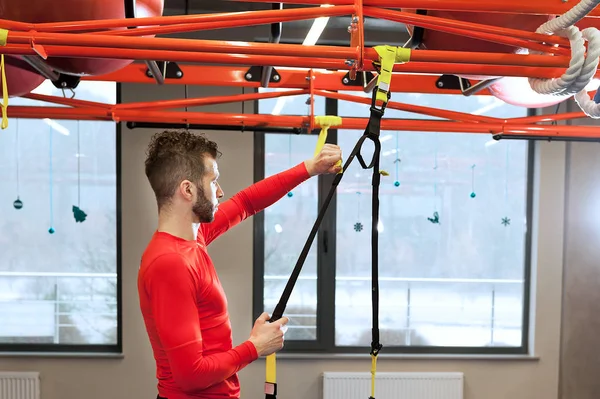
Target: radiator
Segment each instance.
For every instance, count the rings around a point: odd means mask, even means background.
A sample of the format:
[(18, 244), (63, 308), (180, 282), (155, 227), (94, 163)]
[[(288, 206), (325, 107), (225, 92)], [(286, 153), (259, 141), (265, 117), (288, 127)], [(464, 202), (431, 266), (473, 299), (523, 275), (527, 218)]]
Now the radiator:
[(39, 373), (35, 372), (0, 372), (0, 399), (40, 399), (39, 377)]
[[(434, 373), (418, 372), (377, 372), (375, 383), (375, 399), (463, 399), (463, 373), (453, 372)], [(323, 399), (368, 399), (371, 392), (371, 374), (367, 372), (352, 373), (348, 372), (324, 372), (323, 377)]]

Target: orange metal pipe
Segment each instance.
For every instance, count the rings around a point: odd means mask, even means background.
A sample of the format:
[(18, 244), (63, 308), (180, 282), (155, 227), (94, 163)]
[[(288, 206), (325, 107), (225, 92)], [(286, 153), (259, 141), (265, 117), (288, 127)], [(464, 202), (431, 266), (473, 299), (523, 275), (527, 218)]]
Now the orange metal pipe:
[[(497, 118), (477, 115), (428, 107), (401, 103), (393, 101), (389, 101), (386, 108), (408, 112), (427, 115), (456, 121), (467, 122), (499, 123), (503, 120)], [(371, 99), (366, 97), (326, 91), (324, 90), (316, 90), (315, 94), (344, 101), (349, 101), (371, 105)]]
[(115, 30), (92, 32), (89, 34), (102, 35), (132, 36), (159, 35), (219, 29), (232, 28), (261, 25), (282, 22), (289, 22), (299, 20), (295, 17), (279, 17), (277, 18), (271, 18), (249, 19), (242, 21), (234, 21), (216, 22), (176, 24), (164, 26), (150, 27), (142, 27), (134, 29), (122, 30)]
[(355, 15), (352, 17), (357, 19), (357, 30), (356, 34), (358, 34), (358, 48), (357, 70), (362, 71), (364, 67), (365, 53), (364, 25), (364, 13), (363, 0), (354, 0)]
[[(95, 56), (91, 53), (94, 48), (128, 49), (129, 51), (152, 50), (196, 52), (211, 52), (216, 53), (300, 57), (315, 57), (337, 59), (356, 59), (358, 55), (358, 50), (339, 46), (307, 46), (291, 44), (260, 43), (229, 41), (136, 37), (125, 37), (101, 35), (53, 33), (19, 32), (11, 32), (8, 37), (8, 44), (29, 44), (34, 41), (37, 45), (48, 46), (80, 46), (81, 56)], [(478, 53), (450, 51), (422, 50), (412, 50), (410, 59), (415, 62), (466, 63), (471, 63), (497, 65), (510, 65), (544, 67), (568, 67), (570, 57), (526, 54)], [(365, 49), (365, 57), (370, 60), (376, 60), (380, 59), (374, 48)], [(153, 57), (149, 59), (160, 59), (160, 57)]]
[(551, 53), (566, 55), (570, 55), (570, 48), (556, 47), (535, 42), (545, 42), (551, 44), (559, 44), (565, 46), (570, 46), (570, 43), (564, 38), (554, 35), (552, 36), (488, 25), (453, 20), (437, 17), (387, 10), (383, 10), (371, 7), (365, 7), (365, 12), (368, 16), (406, 24), (410, 24), (442, 32), (474, 38), (482, 40)]
[[(384, 8), (396, 8), (432, 10), (458, 11), (471, 12), (492, 12), (525, 14), (560, 15), (570, 10), (574, 6), (570, 2), (539, 0), (487, 0), (483, 1), (477, 0), (363, 0), (364, 6), (368, 6)], [(281, 3), (288, 4), (318, 5), (323, 4), (327, 4), (338, 6), (352, 4), (353, 0), (282, 0)], [(270, 3), (270, 0), (238, 0), (236, 1), (261, 3)], [(600, 16), (600, 9), (597, 7), (588, 15), (596, 17)]]
[[(474, 75), (496, 77), (509, 76), (520, 77), (556, 78), (561, 76), (565, 72), (565, 68), (532, 67), (508, 65), (478, 65), (477, 63), (463, 64), (459, 64), (424, 62), (410, 62), (405, 64), (398, 64), (394, 65), (394, 72), (437, 74)], [(600, 70), (598, 70), (595, 76), (600, 78)]]
[(250, 101), (299, 95), (309, 94), (309, 90), (297, 90), (296, 90), (243, 94), (224, 96), (215, 96), (199, 98), (193, 98), (173, 100), (128, 103), (126, 104), (119, 104), (114, 107), (116, 111), (129, 110), (136, 110), (140, 109), (144, 110), (167, 109), (185, 107), (192, 107), (237, 102)]
[[(241, 54), (206, 53), (199, 52), (156, 50), (150, 50), (92, 47), (80, 47), (45, 45), (44, 49), (49, 57), (76, 57), (118, 59), (153, 60), (157, 59), (178, 62), (191, 62), (221, 64), (263, 65), (274, 66), (303, 67), (309, 64), (318, 68), (331, 69), (348, 69), (343, 60), (316, 58), (307, 58), (261, 55)], [(37, 54), (31, 47), (20, 45), (8, 45), (0, 49), (3, 54), (35, 55)]]
[[(106, 120), (175, 123), (197, 123), (221, 125), (239, 125), (250, 129), (254, 126), (287, 127), (302, 127), (310, 125), (309, 117), (305, 116), (241, 114), (152, 111), (148, 112), (133, 110), (116, 111), (112, 113), (96, 108), (35, 107), (21, 106), (9, 107), (9, 117), (28, 118), (46, 118), (78, 120)], [(555, 136), (585, 138), (600, 138), (600, 130), (595, 126), (567, 126), (518, 124), (457, 122), (428, 120), (390, 119), (383, 118), (381, 122), (381, 129), (385, 131), (445, 132), (450, 133), (496, 134), (536, 136)], [(364, 130), (368, 122), (367, 118), (344, 117), (338, 129), (351, 130)], [(314, 124), (317, 128), (321, 126)]]
[(33, 93), (29, 93), (22, 96), (22, 97), (30, 99), (35, 100), (58, 104), (76, 107), (97, 107), (99, 108), (108, 109), (114, 105), (103, 103), (64, 97), (46, 95)]
[(524, 117), (511, 118), (506, 121), (508, 123), (519, 123), (523, 124), (560, 121), (578, 119), (590, 119), (584, 112), (569, 112), (567, 113), (550, 114), (544, 115), (539, 115)]
[(333, 16), (348, 15), (352, 13), (354, 8), (352, 4), (336, 7), (313, 7), (301, 9), (264, 10), (208, 14), (180, 15), (142, 18), (120, 19), (87, 20), (43, 23), (33, 24), (27, 24), (27, 30), (33, 30), (47, 32), (63, 32), (131, 27), (140, 26), (144, 27), (148, 26), (169, 25), (191, 23), (223, 22), (228, 21), (244, 21), (254, 19), (266, 18), (289, 17), (297, 16), (297, 20), (322, 16)]
[(473, 31), (484, 32), (502, 35), (511, 35), (512, 37), (525, 39), (542, 43), (544, 42), (569, 47), (570, 43), (568, 39), (555, 35), (547, 35), (526, 31), (498, 26), (475, 23), (425, 15), (422, 15), (373, 7), (365, 7), (364, 10), (369, 16), (427, 28), (436, 29), (439, 27), (452, 27), (462, 29), (466, 31)]
[[(268, 55), (296, 57), (315, 57), (337, 59), (345, 59), (356, 58), (357, 50), (339, 46), (307, 46), (292, 44), (266, 43), (187, 39), (140, 37), (126, 37), (103, 35), (56, 33), (24, 32), (11, 32), (8, 36), (8, 44), (29, 44), (33, 42), (37, 45), (48, 46), (81, 46), (82, 56), (88, 56), (82, 51), (97, 48), (127, 49), (131, 51), (140, 50), (152, 50), (198, 52), (210, 52), (214, 53)], [(374, 49), (371, 55), (375, 60), (379, 58)]]
[[(254, 81), (248, 81), (245, 77), (249, 67), (238, 66), (191, 65), (187, 64), (180, 66), (184, 76), (174, 79), (165, 79), (165, 84), (212, 86), (260, 87), (260, 82)], [(363, 91), (363, 85), (355, 85), (343, 84), (342, 81), (347, 72), (343, 70), (339, 71), (312, 69), (278, 67), (277, 71), (280, 77), (280, 81), (270, 83), (271, 88), (310, 88), (312, 83), (315, 89), (338, 91)], [(460, 90), (454, 89), (440, 88), (435, 84), (440, 74), (424, 74), (394, 73), (391, 84), (391, 93), (400, 93), (413, 92), (439, 94), (461, 94)], [(105, 75), (89, 76), (83, 76), (82, 80), (104, 81), (130, 83), (142, 83), (155, 84), (155, 79), (146, 75), (147, 65), (139, 63), (133, 63), (117, 71)], [(490, 95), (489, 90), (485, 89), (472, 95)], [(471, 84), (475, 84), (477, 80), (471, 80)]]

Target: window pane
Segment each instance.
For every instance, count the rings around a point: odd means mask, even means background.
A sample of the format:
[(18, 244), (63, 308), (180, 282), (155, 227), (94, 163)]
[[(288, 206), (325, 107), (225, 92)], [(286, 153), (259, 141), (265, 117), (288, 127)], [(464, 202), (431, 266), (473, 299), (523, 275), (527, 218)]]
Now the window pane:
[[(493, 141), (489, 135), (382, 131), (381, 168), (391, 175), (382, 177), (380, 191), (379, 256), (381, 341), (384, 345), (471, 346), (521, 346), (526, 221), (527, 141)], [(336, 327), (336, 346), (369, 345), (371, 340), (371, 170), (364, 170), (354, 161), (339, 185), (337, 194)], [(445, 96), (394, 93), (394, 101), (499, 117), (524, 116), (527, 109), (510, 106), (489, 96)], [(349, 154), (363, 132), (339, 130), (338, 140), (344, 154)], [(339, 101), (339, 116), (369, 116), (368, 106)], [(384, 118), (422, 118), (426, 117), (388, 109)], [(367, 139), (362, 153), (368, 163), (374, 147)]]
[[(298, 187), (285, 197), (264, 211), (264, 312), (272, 313), (282, 294), (318, 214), (318, 179), (311, 179)], [(290, 318), (289, 329), (286, 335), (286, 340), (316, 340), (317, 286), (317, 245), (315, 240), (303, 265), (302, 271), (286, 307), (285, 315)], [(265, 176), (270, 176), (294, 166), (313, 156), (318, 135), (265, 134)], [(305, 103), (309, 96), (295, 96), (259, 101), (259, 113), (265, 114), (298, 115), (309, 115), (309, 106)], [(324, 113), (324, 99), (315, 99), (315, 113)]]
[[(91, 344), (113, 345), (117, 343), (116, 167), (116, 125), (112, 122), (23, 119), (11, 118), (7, 129), (0, 134), (0, 247), (3, 254), (0, 265), (0, 343)], [(115, 104), (116, 100), (116, 83), (82, 81), (77, 88), (75, 98)], [(34, 92), (62, 96), (63, 92), (47, 81)], [(8, 110), (10, 118), (10, 105), (50, 105), (42, 102), (11, 97)], [(75, 207), (79, 207), (87, 216), (84, 221), (77, 221)]]

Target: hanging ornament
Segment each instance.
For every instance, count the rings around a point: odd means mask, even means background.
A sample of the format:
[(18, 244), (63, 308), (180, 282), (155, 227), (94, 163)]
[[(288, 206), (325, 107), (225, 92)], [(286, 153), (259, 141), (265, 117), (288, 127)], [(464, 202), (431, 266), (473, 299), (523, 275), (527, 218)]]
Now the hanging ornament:
[(472, 173), (472, 191), (470, 195), (471, 198), (475, 198), (476, 196), (474, 185), (475, 176), (474, 171), (476, 166), (474, 163), (471, 167)]
[(436, 210), (433, 214), (433, 217), (429, 217), (427, 218), (431, 223), (435, 224), (439, 224), (439, 215), (437, 211)]
[(360, 221), (360, 198), (361, 194), (358, 190), (356, 193), (358, 196), (357, 217), (358, 221), (354, 224), (354, 229), (356, 232), (360, 232), (363, 230), (363, 226), (361, 222)]
[[(506, 143), (505, 166), (505, 185), (504, 192), (505, 212), (509, 211), (508, 210), (508, 186), (509, 164), (509, 149), (510, 143)], [(510, 218), (507, 217), (509, 216), (504, 216), (502, 219), (501, 223), (506, 227), (511, 224), (510, 223)]]
[(55, 230), (53, 226), (53, 130), (50, 126), (49, 135), (49, 197), (50, 219), (50, 227), (48, 230), (49, 234), (54, 234)]
[[(289, 167), (291, 167), (292, 148), (292, 135), (290, 134), (287, 136), (289, 137), (288, 150), (288, 159)], [(291, 191), (287, 193), (287, 197), (289, 198), (293, 197), (293, 192)], [(311, 99), (307, 100), (310, 101), (310, 100)]]
[(394, 184), (395, 188), (400, 186), (399, 177), (399, 164), (401, 163), (401, 159), (399, 157), (399, 146), (398, 144), (399, 132), (396, 132), (396, 151), (395, 153), (397, 157), (394, 161), (395, 167), (395, 180)]
[(23, 209), (23, 203), (20, 199), (20, 178), (19, 171), (20, 173), (19, 162), (20, 155), (19, 146), (19, 131), (18, 129), (19, 119), (16, 119), (16, 135), (15, 140), (16, 168), (16, 172), (17, 194), (17, 199), (13, 203), (13, 207), (18, 210)]
[(438, 165), (438, 155), (437, 151), (438, 141), (438, 135), (439, 134), (435, 133), (434, 157), (434, 164), (433, 168), (434, 172), (434, 199), (433, 197), (434, 205), (434, 209), (433, 216), (426, 219), (434, 224), (439, 224), (440, 222), (439, 214), (437, 210), (437, 185), (438, 179), (437, 175)]
[(80, 207), (81, 192), (80, 175), (80, 161), (81, 157), (80, 146), (80, 121), (77, 121), (78, 125), (77, 134), (77, 165), (78, 187), (78, 199), (77, 206), (73, 205), (72, 208), (73, 215), (76, 223), (83, 223), (86, 219), (87, 215)]

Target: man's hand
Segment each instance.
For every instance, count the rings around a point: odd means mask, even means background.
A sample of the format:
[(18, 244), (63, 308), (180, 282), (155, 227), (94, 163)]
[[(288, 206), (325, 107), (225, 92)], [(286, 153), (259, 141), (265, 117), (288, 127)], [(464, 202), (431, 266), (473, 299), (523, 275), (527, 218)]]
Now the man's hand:
[(270, 316), (265, 312), (263, 312), (256, 321), (250, 335), (249, 341), (253, 343), (259, 356), (267, 356), (278, 351), (283, 348), (285, 328), (288, 321), (288, 317), (284, 317), (272, 323), (268, 322)]
[(337, 173), (342, 170), (342, 165), (335, 165), (342, 160), (342, 153), (341, 149), (338, 145), (330, 144), (325, 144), (320, 152), (312, 159), (305, 161), (305, 164), (308, 172), (311, 177), (318, 175)]

